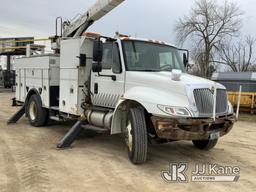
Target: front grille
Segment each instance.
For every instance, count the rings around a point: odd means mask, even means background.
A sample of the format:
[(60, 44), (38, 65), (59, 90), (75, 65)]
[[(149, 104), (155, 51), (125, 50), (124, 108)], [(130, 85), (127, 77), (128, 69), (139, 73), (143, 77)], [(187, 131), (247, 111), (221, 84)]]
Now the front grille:
[[(209, 116), (213, 115), (213, 108), (214, 98), (214, 94), (211, 90), (206, 88), (207, 89), (195, 89), (194, 92), (194, 96), (197, 108), (199, 112), (200, 116)], [(216, 115), (222, 115), (226, 113), (227, 111), (227, 94), (226, 90), (221, 89), (217, 89), (216, 104)]]

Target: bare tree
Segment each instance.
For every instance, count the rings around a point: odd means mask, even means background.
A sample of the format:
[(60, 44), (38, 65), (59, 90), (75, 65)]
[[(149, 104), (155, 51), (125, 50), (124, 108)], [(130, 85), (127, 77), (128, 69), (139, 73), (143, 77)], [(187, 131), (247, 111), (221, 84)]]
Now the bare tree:
[(223, 5), (219, 5), (216, 0), (196, 0), (194, 6), (191, 11), (189, 15), (179, 19), (175, 29), (176, 35), (179, 43), (184, 43), (188, 38), (192, 39), (195, 43), (194, 47), (199, 48), (197, 54), (199, 59), (195, 61), (200, 66), (201, 76), (210, 77), (209, 69), (212, 58), (217, 47), (221, 42), (224, 39), (228, 36), (233, 36), (237, 32), (238, 32), (241, 26), (241, 21), (240, 17), (242, 13), (236, 4), (231, 2), (225, 1)]
[(256, 62), (255, 64), (250, 66), (248, 71), (252, 72), (256, 72)]
[[(203, 48), (199, 46), (200, 47), (196, 47), (192, 48), (191, 53), (192, 60), (196, 63), (195, 64), (192, 69), (193, 72), (196, 72), (194, 73), (190, 73), (197, 76), (212, 77), (212, 75), (217, 69), (217, 67), (214, 62), (210, 62), (214, 59), (215, 53), (214, 51), (211, 51), (210, 55), (209, 53), (209, 57), (210, 59), (209, 64), (207, 68), (205, 68), (205, 53)], [(202, 73), (203, 72), (205, 73)]]
[(239, 40), (239, 42), (231, 43), (229, 42), (231, 41), (225, 42), (219, 46), (219, 51), (220, 61), (216, 61), (214, 62), (221, 63), (230, 67), (232, 71), (237, 72), (244, 72), (249, 71), (254, 68), (253, 64), (255, 64), (256, 60), (253, 56), (254, 47), (256, 44), (256, 39), (250, 36), (246, 36), (245, 40)]

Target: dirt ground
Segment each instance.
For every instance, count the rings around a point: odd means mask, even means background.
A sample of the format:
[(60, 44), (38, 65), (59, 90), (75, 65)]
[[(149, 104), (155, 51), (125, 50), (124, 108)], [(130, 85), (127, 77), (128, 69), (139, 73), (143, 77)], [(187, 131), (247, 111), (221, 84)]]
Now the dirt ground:
[[(132, 165), (128, 160), (126, 151), (123, 141), (119, 135), (112, 136), (104, 135), (98, 135), (93, 138), (89, 138), (81, 137), (76, 141), (71, 149), (63, 150), (59, 150), (55, 149), (56, 143), (62, 138), (71, 125), (53, 125), (42, 128), (35, 128), (30, 126), (27, 119), (23, 118), (17, 124), (8, 126), (6, 125), (7, 119), (18, 109), (10, 107), (11, 99), (14, 95), (13, 93), (0, 91), (0, 191), (7, 192), (14, 192), (19, 191), (26, 192), (57, 191), (55, 192), (90, 191), (157, 191), (174, 191), (178, 192), (189, 191), (205, 191), (209, 192), (214, 191), (222, 192), (247, 191), (256, 191), (256, 122), (252, 123), (246, 122), (238, 122), (230, 134), (221, 139), (216, 148), (209, 152), (201, 151), (194, 148), (190, 142), (178, 142), (167, 144), (150, 146), (149, 151), (148, 160), (146, 164), (139, 166)], [(210, 163), (222, 165), (239, 166), (241, 170), (240, 181), (233, 183), (194, 183), (190, 182), (185, 184), (173, 183), (166, 183), (161, 177), (161, 171), (169, 169), (168, 164), (176, 162), (187, 162), (192, 168), (195, 164), (202, 163)]]

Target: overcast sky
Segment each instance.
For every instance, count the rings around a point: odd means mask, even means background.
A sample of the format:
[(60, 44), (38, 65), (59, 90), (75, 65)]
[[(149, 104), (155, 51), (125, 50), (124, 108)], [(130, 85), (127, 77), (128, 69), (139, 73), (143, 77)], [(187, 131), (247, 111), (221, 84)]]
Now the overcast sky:
[[(173, 32), (174, 25), (178, 18), (188, 13), (193, 4), (193, 0), (126, 0), (125, 2), (91, 27), (88, 31), (93, 31), (100, 32), (101, 34), (113, 36), (116, 31), (133, 36), (149, 38), (175, 43), (175, 38)], [(61, 16), (65, 19), (71, 19), (79, 13), (84, 13), (96, 0), (41, 0), (0, 0), (1, 4), (0, 9), (0, 37), (15, 36), (24, 36), (47, 37), (53, 35), (55, 30), (55, 19), (57, 16)], [(245, 13), (244, 17), (244, 25), (242, 30), (243, 34), (256, 36), (256, 0), (230, 0), (238, 3), (241, 8)]]

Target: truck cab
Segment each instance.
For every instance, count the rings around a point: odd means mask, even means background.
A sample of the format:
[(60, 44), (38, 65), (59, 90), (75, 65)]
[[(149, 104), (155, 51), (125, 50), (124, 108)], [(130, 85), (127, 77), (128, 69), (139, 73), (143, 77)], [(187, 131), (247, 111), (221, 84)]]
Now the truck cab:
[[(125, 37), (116, 40), (111, 43), (103, 44), (103, 58), (100, 62), (101, 68), (92, 72), (91, 86), (91, 90), (94, 94), (92, 101), (94, 105), (115, 109), (111, 130), (112, 133), (121, 133), (126, 124), (127, 139), (137, 137), (133, 136), (135, 127), (146, 126), (146, 131), (151, 139), (156, 139), (162, 141), (192, 140), (195, 146), (201, 149), (211, 149), (216, 145), (218, 138), (228, 133), (231, 129), (234, 122), (233, 109), (228, 100), (226, 88), (222, 85), (206, 79), (190, 75), (186, 73), (187, 57), (181, 57), (180, 49), (163, 42)], [(128, 141), (127, 144), (133, 152), (134, 141)], [(121, 119), (125, 119), (126, 123), (122, 124)], [(140, 123), (145, 121), (145, 125)]]

